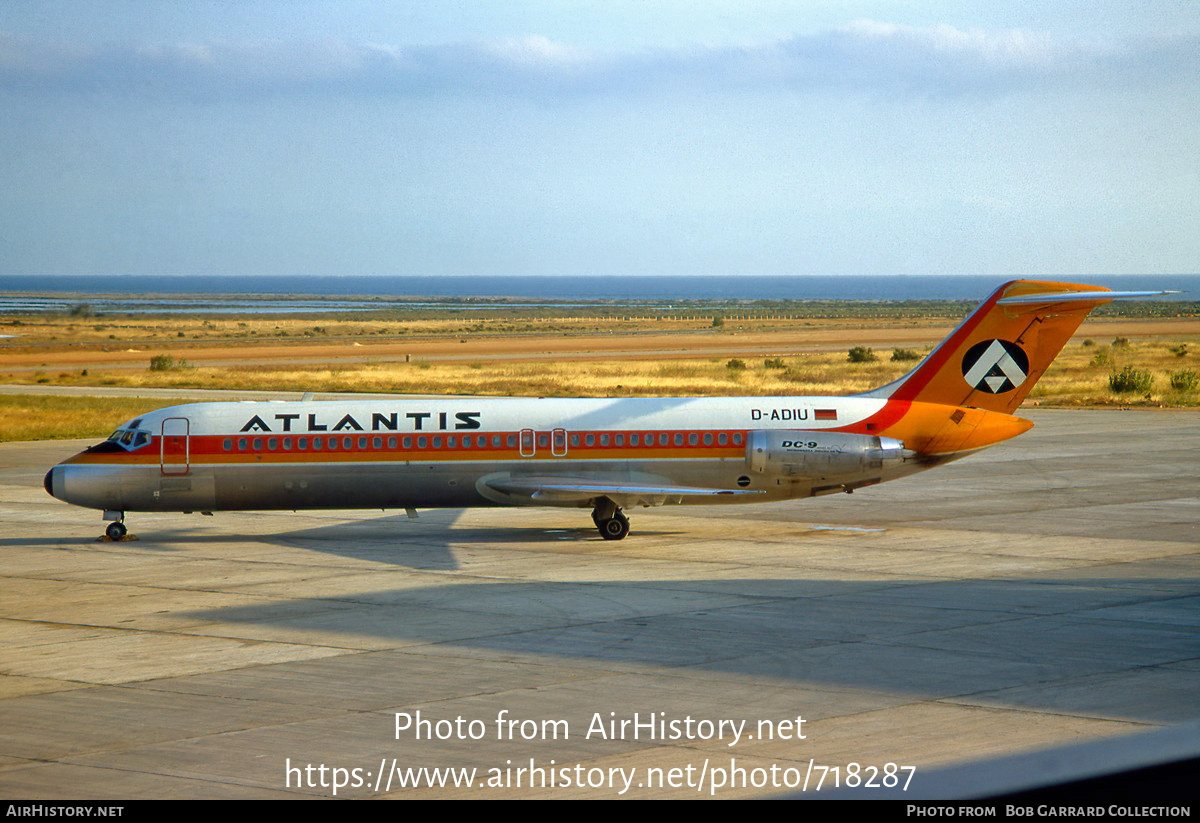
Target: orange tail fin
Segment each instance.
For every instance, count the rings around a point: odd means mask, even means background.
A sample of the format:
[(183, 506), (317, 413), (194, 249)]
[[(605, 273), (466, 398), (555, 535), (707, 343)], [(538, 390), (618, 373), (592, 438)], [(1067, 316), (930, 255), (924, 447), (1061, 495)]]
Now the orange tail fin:
[(866, 393), (870, 396), (977, 408), (1009, 414), (1017, 408), (1091, 310), (1097, 306), (1122, 297), (1150, 296), (1162, 292), (1116, 292), (1100, 287), (1068, 283), (1018, 280), (1002, 285), (967, 318), (911, 372), (896, 382)]

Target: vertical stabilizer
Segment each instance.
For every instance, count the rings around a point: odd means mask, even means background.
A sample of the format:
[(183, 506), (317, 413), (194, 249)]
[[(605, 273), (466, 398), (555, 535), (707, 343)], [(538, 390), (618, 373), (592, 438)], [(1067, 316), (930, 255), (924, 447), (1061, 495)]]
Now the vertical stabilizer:
[(886, 386), (867, 392), (867, 396), (966, 407), (1009, 413), (1017, 408), (1093, 308), (1121, 297), (1149, 296), (1160, 292), (1116, 292), (1096, 286), (1057, 282), (1015, 280), (1000, 287), (968, 317), (908, 375)]

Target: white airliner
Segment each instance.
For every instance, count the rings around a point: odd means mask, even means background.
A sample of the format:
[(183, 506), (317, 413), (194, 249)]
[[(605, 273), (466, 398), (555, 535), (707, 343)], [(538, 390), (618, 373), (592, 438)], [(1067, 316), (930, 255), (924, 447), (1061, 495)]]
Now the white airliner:
[(1011, 415), (1092, 308), (1118, 298), (1150, 296), (1164, 292), (1116, 292), (1090, 285), (1016, 280), (1000, 287), (911, 372), (885, 387), (848, 397), (641, 398), (470, 398), (196, 403), (158, 410), (125, 423), (105, 441), (55, 466), (45, 476), (45, 490), (62, 501), (103, 511), (108, 539), (123, 539), (125, 512), (405, 508), (531, 505), (588, 508), (602, 537), (619, 541), (630, 531), (624, 508), (670, 504), (759, 502), (846, 492), (916, 473), (1025, 432), (1033, 423)]

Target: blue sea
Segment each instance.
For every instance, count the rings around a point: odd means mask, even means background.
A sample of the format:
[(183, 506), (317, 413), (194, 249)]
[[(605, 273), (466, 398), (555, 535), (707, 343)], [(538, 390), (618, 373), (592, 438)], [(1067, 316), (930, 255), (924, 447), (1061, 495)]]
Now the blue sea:
[[(379, 277), (119, 276), (93, 275), (52, 277), (32, 276), (0, 276), (0, 311), (60, 311), (84, 301), (95, 311), (197, 313), (340, 312), (384, 308), (390, 299), (404, 299), (408, 305), (485, 308), (490, 298), (504, 299), (506, 305), (539, 305), (610, 300), (647, 308), (670, 308), (701, 300), (980, 300), (1009, 278), (986, 276), (849, 276), (621, 277), (602, 279), (587, 277)], [(1200, 274), (1185, 275), (1047, 276), (1040, 278), (1092, 284), (1120, 290), (1174, 289), (1185, 293), (1173, 298), (1195, 300), (1200, 293)], [(238, 299), (250, 295), (273, 297), (268, 301)]]

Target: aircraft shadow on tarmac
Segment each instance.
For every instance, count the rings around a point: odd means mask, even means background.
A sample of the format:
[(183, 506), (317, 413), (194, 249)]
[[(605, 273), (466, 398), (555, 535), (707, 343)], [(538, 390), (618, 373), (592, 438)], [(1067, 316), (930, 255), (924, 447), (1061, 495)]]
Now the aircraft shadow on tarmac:
[[(540, 546), (570, 542), (583, 552), (613, 548), (614, 544), (601, 538), (594, 526), (572, 526), (561, 528), (547, 528), (523, 524), (519, 510), (513, 510), (512, 526), (464, 526), (453, 523), (462, 514), (462, 510), (444, 510), (420, 515), (419, 519), (413, 520), (404, 515), (361, 520), (289, 532), (263, 539), (275, 544), (308, 549), (339, 557), (374, 561), (407, 568), (422, 570), (460, 568), (453, 549), (469, 545), (495, 549), (504, 546)], [(638, 534), (645, 536), (668, 537), (681, 534), (673, 529), (640, 528)], [(578, 513), (587, 519), (587, 512), (581, 509)]]
[[(1149, 722), (1180, 722), (1200, 718), (1194, 699), (1194, 661), (1200, 654), (1200, 581), (1192, 577), (1156, 577), (1150, 569), (1146, 577), (1078, 577), (1061, 574), (1034, 577), (935, 581), (729, 578), (629, 579), (581, 582), (544, 579), (488, 582), (454, 576), (428, 586), (335, 594), (261, 606), (226, 608), (191, 613), (206, 620), (255, 626), (247, 635), (286, 640), (288, 635), (370, 638), (371, 649), (445, 643), (512, 654), (559, 656), (566, 661), (631, 663), (781, 679), (811, 688), (858, 689), (906, 698), (939, 699)], [(266, 541), (424, 570), (458, 569), (453, 552), (467, 546), (525, 545), (572, 540), (580, 555), (613, 548), (590, 529), (499, 528), (448, 528), (445, 520), (412, 529), (390, 517), (282, 534)]]
[[(120, 543), (124, 549), (154, 553), (168, 553), (186, 546), (244, 544), (248, 541), (315, 551), (343, 558), (375, 562), (417, 570), (453, 570), (460, 567), (451, 547), (467, 545), (487, 546), (555, 544), (567, 541), (592, 547), (596, 550), (611, 549), (614, 544), (602, 539), (594, 527), (545, 528), (521, 524), (520, 517), (515, 517), (513, 526), (450, 526), (462, 510), (442, 510), (413, 520), (404, 515), (392, 515), (364, 520), (340, 520), (330, 525), (282, 532), (250, 535), (216, 531), (209, 529), (182, 528), (154, 522), (153, 516), (146, 516), (140, 527), (134, 526), (129, 539)], [(77, 542), (58, 537), (0, 538), (0, 546), (42, 547), (67, 551), (89, 550), (107, 540), (81, 536)], [(654, 527), (646, 522), (646, 528), (639, 528), (638, 535), (660, 537), (683, 536), (679, 531)]]

